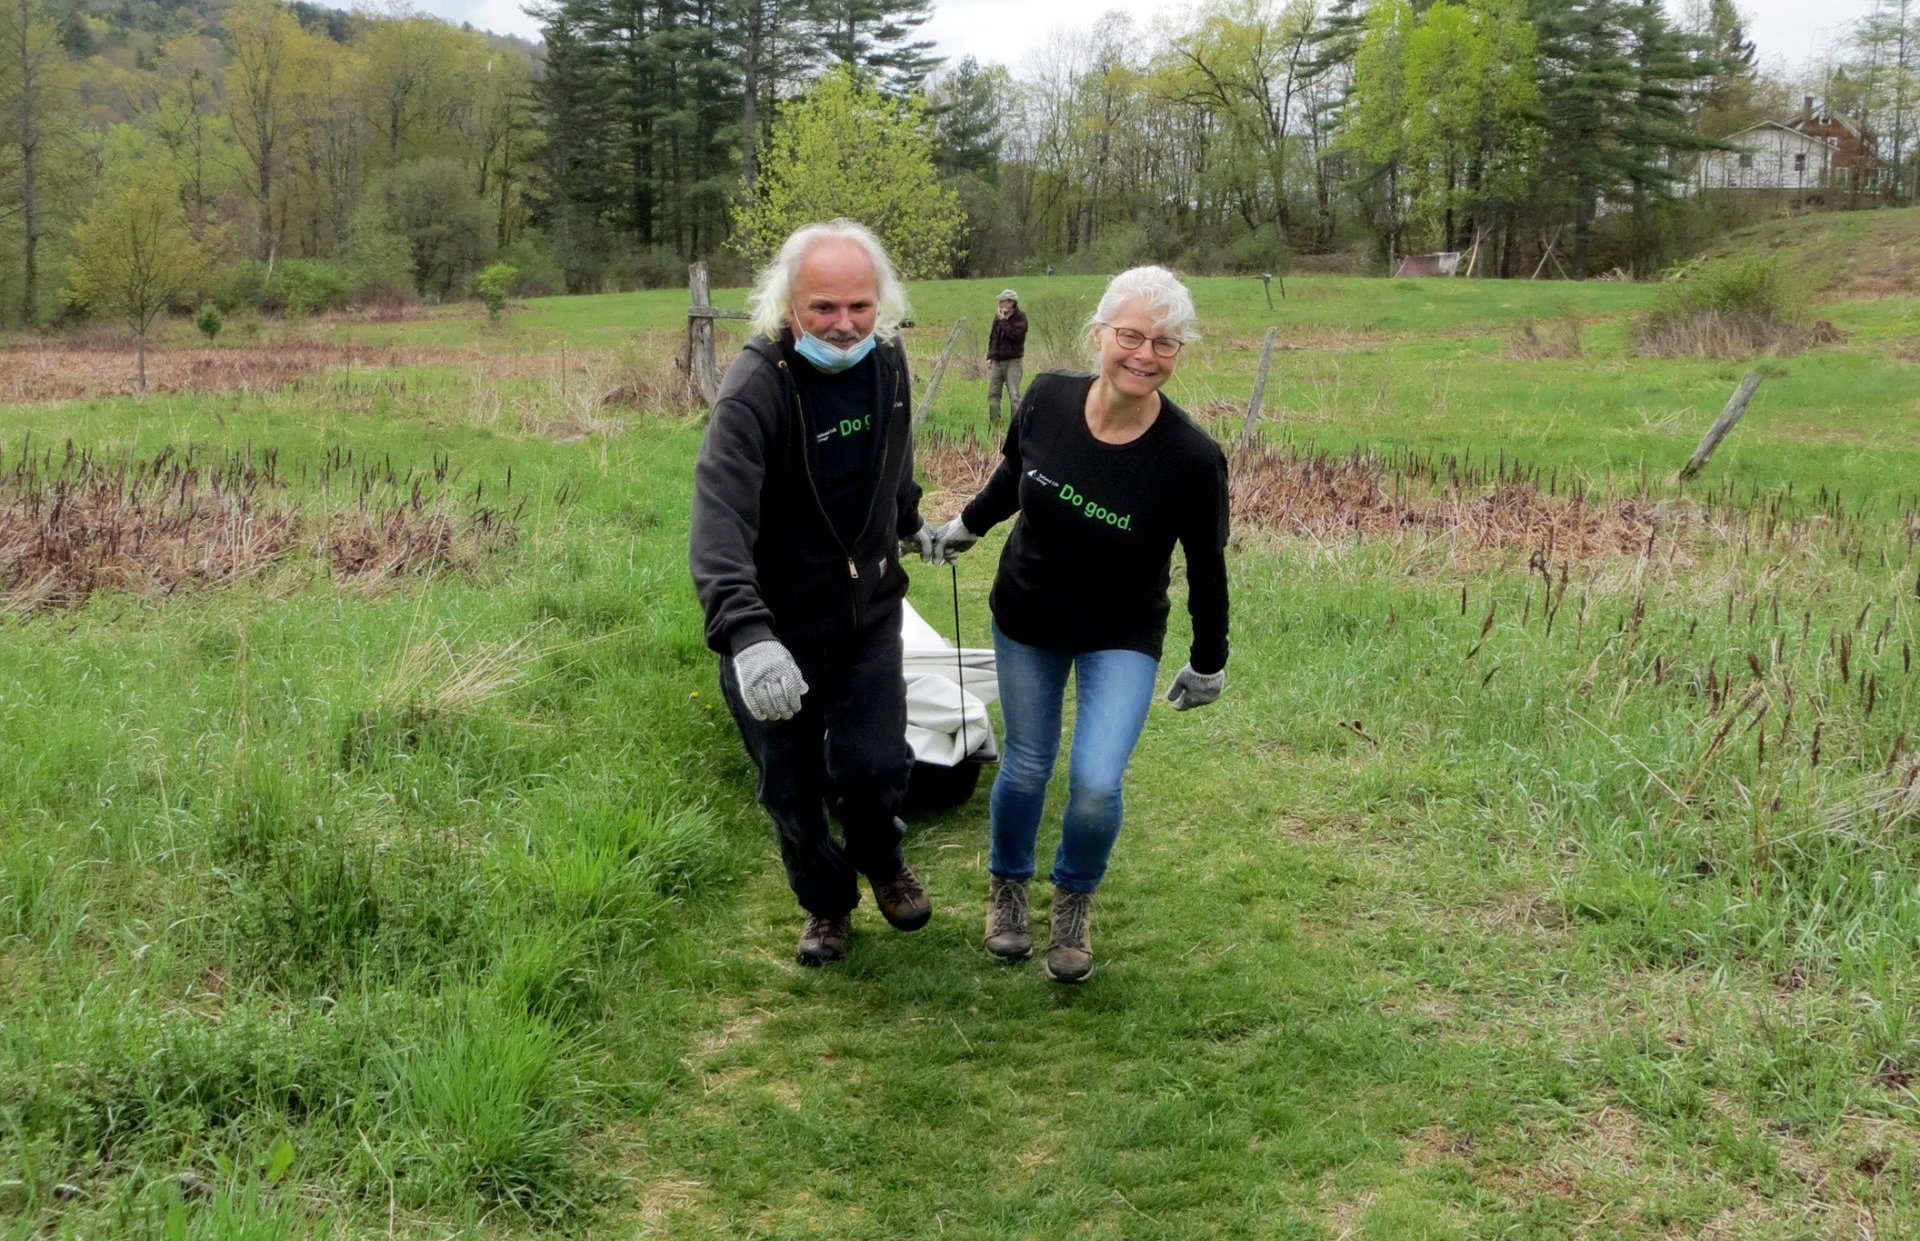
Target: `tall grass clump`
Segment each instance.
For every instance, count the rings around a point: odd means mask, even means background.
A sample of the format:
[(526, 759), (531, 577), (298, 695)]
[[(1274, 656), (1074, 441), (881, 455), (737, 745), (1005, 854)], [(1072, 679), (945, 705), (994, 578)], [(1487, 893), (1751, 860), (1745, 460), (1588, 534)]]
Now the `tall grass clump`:
[[(0, 977), (0, 1211), (36, 1236), (253, 1237), (384, 1234), (391, 1221), (493, 1220), (508, 1228), (582, 1228), (610, 1195), (590, 1150), (624, 1109), (665, 1089), (681, 1051), (674, 986), (659, 986), (660, 951), (686, 935), (687, 908), (728, 878), (720, 820), (703, 806), (715, 716), (690, 688), (712, 678), (677, 547), (640, 534), (685, 523), (682, 499), (572, 481), (566, 522), (543, 528), (543, 558), (492, 582), (426, 572), (381, 593), (338, 592), (321, 578), (220, 577), (167, 595), (108, 581), (0, 625)], [(496, 471), (462, 482), (437, 451), (426, 470), (378, 444), (257, 485), (279, 510), (299, 516), (393, 493), (399, 510), (464, 487), (464, 507), (494, 498)], [(514, 448), (515, 475), (551, 495), (538, 444)], [(249, 1170), (284, 1141), (299, 1162), (272, 1184)], [(49, 485), (44, 516), (78, 492)]]
[(1685, 267), (1672, 276), (1634, 332), (1637, 351), (1644, 356), (1735, 358), (1769, 353), (1790, 354), (1840, 338), (1832, 324), (1811, 318), (1806, 284), (1773, 256), (1707, 260)]

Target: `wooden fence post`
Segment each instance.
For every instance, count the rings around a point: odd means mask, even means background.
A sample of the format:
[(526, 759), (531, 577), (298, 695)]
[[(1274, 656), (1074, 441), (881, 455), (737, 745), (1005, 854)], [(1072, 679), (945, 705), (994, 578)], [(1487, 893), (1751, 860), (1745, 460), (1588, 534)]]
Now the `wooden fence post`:
[(933, 401), (960, 333), (966, 322), (964, 314), (956, 322), (936, 362), (927, 387), (913, 415), (913, 427), (917, 431), (930, 412)]
[(1704, 469), (1719, 444), (1743, 416), (1753, 395), (1763, 380), (1763, 376), (1757, 372), (1750, 372), (1745, 375), (1724, 409), (1678, 475), (1681, 482), (1693, 479)]
[(696, 262), (689, 268), (690, 307), (688, 314), (688, 363), (690, 374), (703, 399), (710, 404), (717, 398), (721, 379), (715, 358), (715, 319), (751, 319), (748, 313), (718, 309), (711, 305), (708, 271), (705, 262)]
[(1255, 438), (1277, 333), (1277, 326), (1270, 326), (1267, 330), (1252, 392), (1236, 448), (1237, 452), (1244, 451), (1251, 446)]
[[(719, 377), (715, 356), (715, 326), (711, 317), (690, 313), (688, 322), (690, 371), (702, 398), (710, 403), (716, 399), (719, 388)], [(690, 266), (690, 294), (692, 313), (711, 307), (708, 270), (705, 262), (696, 262)]]

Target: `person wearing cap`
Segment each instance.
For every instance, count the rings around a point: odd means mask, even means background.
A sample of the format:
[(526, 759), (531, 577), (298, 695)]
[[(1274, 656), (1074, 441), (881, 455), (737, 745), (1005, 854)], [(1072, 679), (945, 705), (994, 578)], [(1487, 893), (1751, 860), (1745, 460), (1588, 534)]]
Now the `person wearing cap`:
[(997, 312), (990, 329), (987, 353), (989, 365), (989, 404), (990, 436), (996, 435), (1000, 417), (1002, 390), (1006, 389), (1015, 405), (1019, 402), (1025, 339), (1028, 331), (1028, 317), (1018, 308), (1016, 291), (1008, 287), (999, 293)]

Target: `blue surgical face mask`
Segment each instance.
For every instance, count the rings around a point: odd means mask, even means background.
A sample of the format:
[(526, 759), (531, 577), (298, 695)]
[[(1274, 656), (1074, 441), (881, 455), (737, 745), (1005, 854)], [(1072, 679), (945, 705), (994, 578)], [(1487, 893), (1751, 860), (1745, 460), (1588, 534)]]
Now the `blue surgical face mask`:
[(819, 370), (829, 373), (838, 373), (848, 370), (866, 358), (876, 345), (875, 333), (870, 333), (859, 342), (843, 348), (803, 331), (795, 346), (795, 351)]

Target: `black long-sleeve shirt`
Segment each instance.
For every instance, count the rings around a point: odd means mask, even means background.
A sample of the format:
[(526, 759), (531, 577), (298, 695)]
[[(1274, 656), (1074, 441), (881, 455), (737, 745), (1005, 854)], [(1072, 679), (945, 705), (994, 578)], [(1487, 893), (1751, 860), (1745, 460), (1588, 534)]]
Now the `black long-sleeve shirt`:
[(1185, 552), (1193, 635), (1190, 661), (1196, 672), (1213, 673), (1225, 667), (1228, 651), (1228, 588), (1224, 553), (1229, 527), (1227, 468), (1224, 454), (1212, 438), (1166, 398), (1151, 428), (1127, 445), (1109, 445), (1094, 438), (1083, 412), (1093, 376), (1048, 371), (1036, 377), (1011, 421), (1000, 466), (961, 516), (969, 530), (980, 534), (1017, 512), (1018, 518), (1001, 556), (989, 605), (1006, 635), (1029, 645), (1074, 654), (1103, 649), (1132, 649), (1160, 658), (1165, 637), (1172, 550), (1177, 541)]

